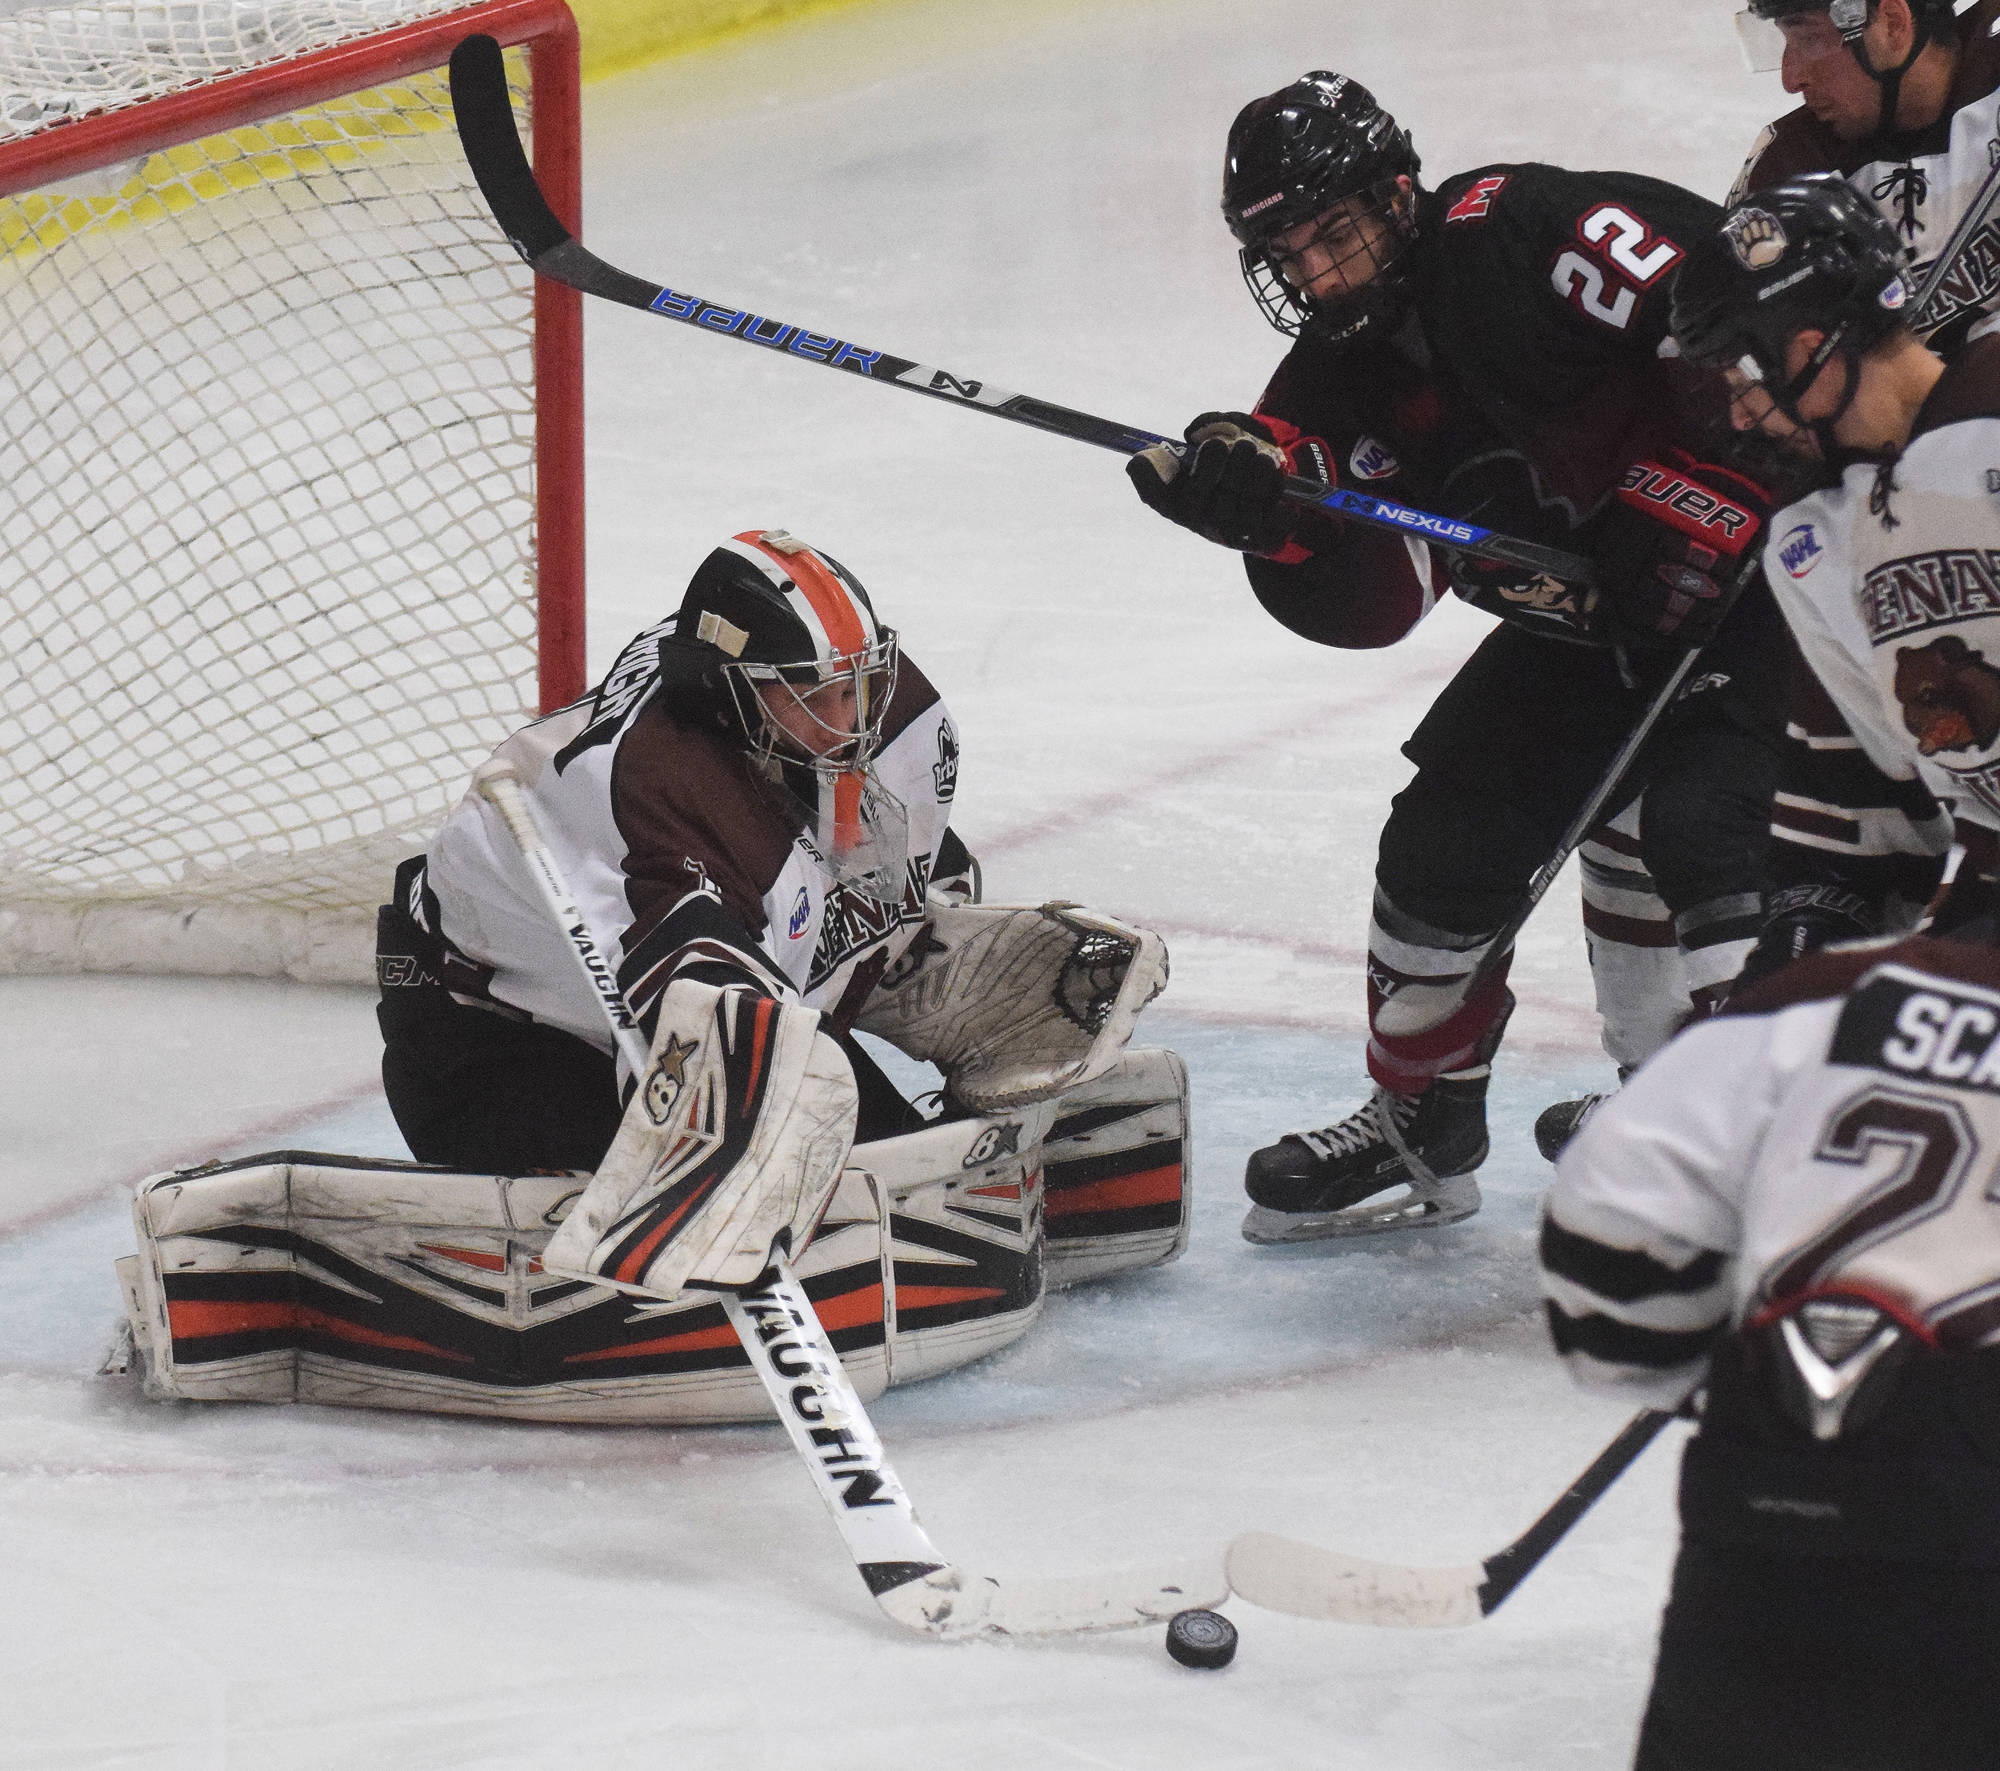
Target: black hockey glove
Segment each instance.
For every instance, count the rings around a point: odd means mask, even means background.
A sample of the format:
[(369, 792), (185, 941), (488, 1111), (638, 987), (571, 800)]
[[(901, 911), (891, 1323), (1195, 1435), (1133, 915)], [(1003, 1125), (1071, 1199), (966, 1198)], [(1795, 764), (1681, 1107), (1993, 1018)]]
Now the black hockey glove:
[(1294, 533), (1305, 508), (1285, 498), (1282, 487), (1288, 474), (1324, 478), (1325, 450), (1300, 461), (1302, 438), (1294, 426), (1248, 413), (1204, 413), (1186, 427), (1186, 454), (1178, 457), (1159, 444), (1130, 457), (1126, 470), (1143, 503), (1206, 539), (1236, 550), (1295, 563), (1307, 553), (1294, 544)]
[(1831, 943), (1867, 938), (1879, 932), (1876, 915), (1863, 897), (1832, 883), (1786, 887), (1770, 896), (1759, 938), (1729, 989), (1732, 996), (1782, 969), (1794, 961)]
[(1699, 645), (1712, 638), (1727, 612), (1725, 592), (1759, 544), (1772, 507), (1764, 488), (1734, 471), (1670, 449), (1665, 462), (1641, 460), (1627, 469), (1611, 507), (1598, 519), (1589, 549), (1600, 570), (1602, 588), (1592, 613), (1592, 635), (1611, 644), (1639, 649)]

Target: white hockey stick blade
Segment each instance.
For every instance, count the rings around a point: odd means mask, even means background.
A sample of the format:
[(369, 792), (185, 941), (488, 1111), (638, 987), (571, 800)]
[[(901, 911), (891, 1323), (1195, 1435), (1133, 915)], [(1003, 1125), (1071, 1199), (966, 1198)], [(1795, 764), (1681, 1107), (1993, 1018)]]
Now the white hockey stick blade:
[(1213, 1608), (1227, 1600), (1230, 1590), (1220, 1554), (1171, 1566), (1039, 1579), (998, 1580), (947, 1566), (876, 1595), (880, 1606), (898, 1624), (947, 1640), (1032, 1637), (1121, 1630), (1161, 1623), (1188, 1608)]
[(1237, 1537), (1228, 1548), (1225, 1564), (1227, 1582), (1235, 1594), (1260, 1607), (1303, 1618), (1391, 1627), (1422, 1628), (1462, 1627), (1482, 1621), (1481, 1589), (1488, 1576), (1483, 1565), (1424, 1568), (1388, 1565), (1273, 1534), (1252, 1532)]

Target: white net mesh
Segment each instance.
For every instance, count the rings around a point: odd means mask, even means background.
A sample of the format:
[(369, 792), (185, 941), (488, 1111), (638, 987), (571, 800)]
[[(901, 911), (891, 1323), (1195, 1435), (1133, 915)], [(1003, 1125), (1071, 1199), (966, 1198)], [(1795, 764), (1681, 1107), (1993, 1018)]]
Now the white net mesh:
[[(532, 277), (501, 242), (462, 161), (441, 70), (151, 155), (105, 196), (56, 191), (0, 201), (0, 403), (0, 758), (0, 904), (92, 908), (120, 902), (362, 913), (384, 897), (394, 860), (421, 847), (477, 760), (534, 709)], [(443, 7), (193, 5), (23, 14), (0, 20), (0, 109), (16, 132), (57, 104), (148, 93)]]

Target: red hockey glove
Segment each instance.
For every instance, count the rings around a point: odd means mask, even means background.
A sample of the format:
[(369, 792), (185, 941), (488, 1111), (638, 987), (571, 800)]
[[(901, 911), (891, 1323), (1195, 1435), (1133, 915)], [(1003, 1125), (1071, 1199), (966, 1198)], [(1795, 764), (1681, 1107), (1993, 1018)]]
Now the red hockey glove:
[(1132, 456), (1126, 470), (1143, 502), (1175, 522), (1220, 545), (1294, 564), (1311, 553), (1293, 537), (1305, 508), (1285, 498), (1282, 487), (1288, 474), (1325, 480), (1328, 456), (1324, 446), (1283, 421), (1241, 412), (1203, 414), (1188, 424), (1184, 456), (1157, 445)]
[(1602, 589), (1592, 614), (1592, 633), (1611, 643), (1639, 647), (1700, 645), (1712, 637), (1726, 613), (1725, 593), (1745, 560), (1753, 557), (1771, 513), (1771, 499), (1761, 486), (1728, 468), (1700, 461), (1678, 449), (1666, 452), (1666, 461), (1640, 460), (1627, 469), (1611, 507), (1597, 520), (1590, 550), (1601, 572)]

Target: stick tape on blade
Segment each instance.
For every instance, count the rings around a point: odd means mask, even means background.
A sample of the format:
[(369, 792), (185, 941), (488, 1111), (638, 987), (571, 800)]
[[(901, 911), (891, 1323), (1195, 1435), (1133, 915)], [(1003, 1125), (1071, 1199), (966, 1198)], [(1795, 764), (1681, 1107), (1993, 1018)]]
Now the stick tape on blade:
[(1466, 1626), (1481, 1621), (1480, 1587), (1486, 1576), (1483, 1567), (1406, 1568), (1371, 1561), (1272, 1534), (1250, 1533), (1235, 1538), (1227, 1552), (1226, 1575), (1233, 1592), (1254, 1604), (1293, 1616), (1394, 1627), (1431, 1628)]

